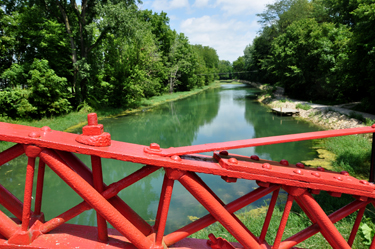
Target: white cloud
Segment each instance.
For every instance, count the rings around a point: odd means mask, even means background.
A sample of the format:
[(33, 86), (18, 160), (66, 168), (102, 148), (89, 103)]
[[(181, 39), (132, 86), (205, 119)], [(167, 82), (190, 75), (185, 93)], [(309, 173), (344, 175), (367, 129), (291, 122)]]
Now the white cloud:
[(193, 3), (193, 7), (202, 8), (202, 7), (206, 7), (208, 4), (209, 0), (196, 0), (194, 4)]
[(152, 3), (152, 7), (157, 11), (175, 9), (189, 7), (189, 1), (187, 0), (156, 0)]
[(258, 1), (240, 0), (216, 0), (215, 6), (220, 7), (222, 11), (224, 11), (226, 15), (235, 15), (240, 14), (249, 15), (253, 15), (257, 13), (261, 13), (264, 9), (266, 4), (270, 3), (275, 1), (270, 0), (266, 1), (262, 0)]
[(260, 27), (256, 21), (246, 22), (233, 19), (220, 18), (216, 16), (205, 16), (198, 18), (189, 18), (182, 22), (180, 26), (182, 32), (189, 37), (190, 44), (201, 44), (205, 46), (213, 47), (218, 53), (220, 60), (228, 60), (232, 62), (238, 58), (238, 57), (243, 55), (243, 51), (247, 45), (251, 43)]

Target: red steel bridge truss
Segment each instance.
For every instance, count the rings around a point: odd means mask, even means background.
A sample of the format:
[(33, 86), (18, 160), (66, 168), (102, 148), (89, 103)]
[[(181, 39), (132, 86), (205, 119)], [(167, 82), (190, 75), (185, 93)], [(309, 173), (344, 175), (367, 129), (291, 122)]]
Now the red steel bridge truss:
[[(68, 133), (52, 130), (48, 127), (38, 128), (5, 123), (0, 123), (0, 140), (16, 143), (14, 146), (0, 153), (0, 166), (24, 154), (28, 157), (23, 201), (17, 198), (7, 189), (0, 184), (0, 204), (12, 214), (12, 218), (0, 211), (0, 248), (138, 248), (142, 249), (181, 248), (199, 249), (204, 248), (221, 249), (244, 248), (254, 249), (267, 248), (280, 249), (293, 248), (315, 234), (320, 233), (332, 247), (340, 249), (351, 248), (367, 205), (375, 205), (374, 179), (373, 168), (370, 173), (370, 181), (356, 179), (345, 172), (334, 172), (319, 168), (309, 168), (300, 163), (293, 165), (284, 159), (279, 162), (264, 160), (254, 155), (250, 157), (228, 154), (227, 150), (232, 149), (356, 134), (375, 133), (375, 126), (358, 128), (287, 135), (165, 149), (154, 143), (147, 146), (111, 140), (110, 134), (103, 132), (103, 125), (97, 123), (96, 113), (88, 114), (88, 125), (84, 127), (82, 135)], [(164, 168), (165, 174), (155, 223), (151, 226), (126, 204), (126, 200), (120, 199), (117, 194), (121, 191), (160, 168)], [(82, 202), (54, 218), (45, 221), (42, 211), (43, 182), (45, 166), (49, 167), (78, 194), (83, 198)], [(165, 230), (174, 181), (178, 181), (208, 210), (209, 214), (169, 234), (165, 234)], [(197, 173), (218, 175), (229, 184), (239, 179), (256, 180), (259, 187), (231, 202), (226, 204), (204, 183)], [(237, 211), (272, 192), (272, 196), (259, 238), (233, 214)], [(118, 181), (107, 185), (103, 182), (101, 157), (144, 164), (142, 168)], [(283, 235), (293, 202), (297, 203), (311, 221), (312, 225), (286, 239), (282, 240)], [(313, 197), (321, 191), (326, 191), (335, 198), (347, 194), (355, 196), (355, 201), (327, 215)], [(278, 195), (281, 189), (289, 193), (274, 242), (265, 240)], [(212, 234), (205, 240), (186, 238), (190, 235), (216, 222), (220, 222), (230, 234), (237, 238), (238, 243), (231, 243)], [(97, 217), (97, 227), (69, 224), (65, 222), (90, 209), (95, 209)], [(357, 211), (357, 216), (347, 241), (333, 224)], [(91, 155), (91, 169), (79, 160), (73, 153)], [(34, 176), (36, 157), (40, 158), (36, 184), (36, 190), (33, 194)], [(197, 154), (202, 152), (213, 152), (213, 157)], [(35, 196), (35, 206), (31, 207), (33, 195)], [(114, 229), (107, 228), (107, 222), (112, 225)], [(370, 248), (375, 249), (374, 239)]]

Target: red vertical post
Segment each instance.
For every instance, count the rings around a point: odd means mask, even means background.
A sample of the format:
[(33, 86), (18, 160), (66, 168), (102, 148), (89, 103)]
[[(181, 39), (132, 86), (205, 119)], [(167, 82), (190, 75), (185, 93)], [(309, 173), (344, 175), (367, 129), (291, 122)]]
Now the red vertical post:
[(233, 217), (231, 213), (230, 213), (222, 206), (218, 200), (214, 197), (196, 180), (191, 172), (187, 172), (186, 174), (182, 176), (179, 180), (184, 187), (214, 216), (241, 244), (246, 247), (252, 249), (262, 249), (258, 243)]
[(156, 219), (155, 225), (157, 230), (155, 242), (155, 248), (163, 248), (162, 243), (163, 238), (167, 219), (170, 203), (173, 190), (174, 182), (174, 180), (168, 178), (167, 174), (165, 174), (160, 199), (158, 210), (158, 215)]
[(278, 197), (279, 191), (281, 189), (278, 189), (274, 191), (270, 202), (266, 217), (259, 239), (259, 243), (263, 243), (265, 239), (266, 234), (269, 226), (270, 222), (274, 209)]
[(286, 226), (289, 215), (294, 199), (294, 198), (292, 195), (288, 194), (288, 196), (286, 204), (284, 210), (283, 215), (281, 219), (279, 227), (275, 240), (274, 244), (272, 248), (274, 249), (278, 249), (279, 248), (283, 233), (284, 233), (285, 227)]
[(361, 221), (365, 211), (365, 206), (358, 211), (358, 213), (355, 222), (353, 226), (352, 231), (348, 240), (349, 247), (350, 246), (352, 246), (355, 238)]
[(43, 189), (44, 179), (45, 168), (45, 164), (40, 158), (38, 168), (37, 184), (36, 191), (35, 205), (34, 214), (36, 215), (40, 215), (41, 211), (41, 206)]
[[(101, 158), (97, 156), (91, 156), (92, 169), (93, 181), (94, 188), (101, 194), (102, 194), (104, 190), (103, 181), (102, 169)], [(98, 213), (97, 214), (98, 238), (100, 242), (107, 242), (108, 240), (108, 233), (106, 220)]]
[(26, 175), (25, 185), (24, 198), (23, 212), (22, 219), (22, 231), (27, 231), (28, 229), (30, 219), (31, 205), (32, 193), (35, 164), (35, 158), (29, 156), (28, 161)]

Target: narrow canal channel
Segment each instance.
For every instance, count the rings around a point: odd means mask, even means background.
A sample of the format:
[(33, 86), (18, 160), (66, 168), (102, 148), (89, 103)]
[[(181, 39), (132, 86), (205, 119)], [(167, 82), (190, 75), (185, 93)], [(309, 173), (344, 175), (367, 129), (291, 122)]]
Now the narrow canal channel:
[[(318, 129), (303, 122), (298, 122), (290, 117), (281, 117), (273, 114), (254, 100), (257, 90), (246, 85), (228, 84), (216, 89), (212, 89), (182, 100), (166, 103), (155, 108), (129, 116), (102, 120), (105, 131), (110, 133), (113, 140), (148, 145), (153, 142), (157, 143), (164, 148), (262, 137), (315, 131)], [(163, 177), (163, 170), (158, 170), (150, 176), (120, 192), (119, 196), (141, 216), (152, 225), (156, 215)], [(42, 210), (47, 220), (52, 218), (81, 202), (81, 198), (73, 191), (47, 167), (46, 171)], [(229, 152), (248, 156), (256, 154), (261, 158), (275, 160), (287, 159), (291, 163), (296, 163), (303, 160), (309, 160), (315, 157), (311, 141), (298, 142), (233, 150)], [(168, 218), (166, 232), (170, 232), (207, 213), (204, 209), (177, 181), (172, 196), (170, 211)], [(249, 192), (257, 187), (256, 182), (238, 179), (237, 183), (226, 183), (218, 176), (199, 174), (203, 179), (225, 203), (229, 202)], [(0, 168), (0, 182), (22, 201), (23, 194), (26, 160), (18, 159)], [(103, 159), (104, 181), (108, 184), (114, 182), (139, 169), (141, 165), (107, 159)], [(73, 219), (68, 223), (88, 225), (96, 225), (95, 211), (90, 210)], [(268, 202), (269, 196), (253, 204), (248, 209), (263, 205)], [(90, 165), (90, 157), (79, 155), (86, 165)], [(80, 134), (81, 129), (75, 131)]]

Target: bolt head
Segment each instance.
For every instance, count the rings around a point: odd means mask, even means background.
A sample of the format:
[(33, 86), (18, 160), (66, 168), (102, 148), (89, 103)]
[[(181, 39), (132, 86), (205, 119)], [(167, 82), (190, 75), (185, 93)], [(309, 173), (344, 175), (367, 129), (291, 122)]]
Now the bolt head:
[(340, 176), (334, 176), (334, 180), (335, 179), (339, 181), (343, 181), (343, 178)]
[(272, 166), (268, 163), (264, 163), (262, 166), (262, 168), (268, 169), (272, 169)]
[(350, 176), (350, 174), (346, 171), (342, 171), (339, 173), (346, 176)]
[(282, 165), (285, 166), (289, 166), (289, 162), (287, 160), (283, 159), (280, 161), (281, 166)]
[(150, 149), (156, 150), (160, 150), (160, 145), (156, 143), (151, 143), (150, 145)]
[(299, 169), (297, 169), (293, 171), (295, 174), (303, 175), (303, 172)]
[(370, 183), (365, 180), (360, 180), (359, 182), (364, 185), (370, 185), (368, 184)]
[(38, 132), (30, 132), (28, 135), (29, 137), (34, 138), (40, 138), (41, 136), (42, 135)]
[(228, 151), (224, 150), (222, 151), (220, 151), (219, 154), (222, 155), (227, 156), (229, 154)]
[(40, 129), (44, 132), (50, 132), (51, 130), (51, 128), (47, 126), (44, 126)]
[(229, 161), (229, 163), (236, 164), (238, 164), (238, 160), (235, 158), (231, 158), (227, 161)]
[(253, 160), (258, 161), (260, 160), (258, 156), (256, 155), (252, 155), (250, 158)]
[(175, 161), (181, 161), (182, 160), (178, 155), (174, 155), (170, 157), (172, 158), (171, 159)]
[(302, 163), (298, 162), (297, 164), (296, 162), (296, 167), (301, 168), (305, 168), (305, 165)]
[(320, 173), (316, 172), (313, 172), (310, 174), (316, 177), (320, 177), (321, 176)]
[(322, 167), (317, 167), (317, 170), (323, 172), (326, 170)]

